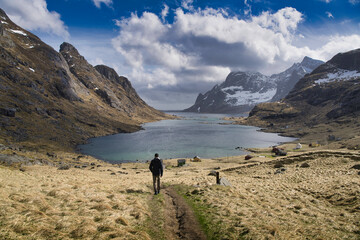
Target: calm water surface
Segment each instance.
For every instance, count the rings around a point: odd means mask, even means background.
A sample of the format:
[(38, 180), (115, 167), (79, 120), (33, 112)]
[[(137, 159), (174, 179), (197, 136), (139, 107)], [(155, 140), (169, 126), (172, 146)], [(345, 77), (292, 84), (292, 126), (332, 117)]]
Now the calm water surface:
[(260, 132), (259, 128), (247, 126), (235, 125), (224, 125), (218, 124), (226, 122), (222, 118), (229, 115), (216, 114), (174, 113), (184, 118), (175, 120), (165, 120), (151, 123), (147, 123), (143, 125), (144, 130), (133, 133), (124, 133), (108, 136), (90, 139), (88, 144), (78, 146), (79, 151), (81, 152), (109, 162), (116, 163), (137, 161), (145, 161), (153, 158), (154, 153), (159, 153), (162, 159), (177, 158), (190, 158), (197, 156), (204, 158), (213, 158), (240, 155), (245, 153), (234, 148), (239, 147), (247, 148), (256, 147), (266, 147), (277, 144), (281, 142), (293, 141), (295, 138), (281, 137), (276, 134)]

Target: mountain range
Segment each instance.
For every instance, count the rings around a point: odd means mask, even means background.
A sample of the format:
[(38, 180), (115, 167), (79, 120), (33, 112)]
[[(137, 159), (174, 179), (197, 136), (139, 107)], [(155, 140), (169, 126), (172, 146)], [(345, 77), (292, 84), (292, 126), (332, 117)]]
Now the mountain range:
[(308, 135), (312, 135), (318, 137), (323, 134), (324, 141), (330, 139), (334, 139), (334, 135), (344, 139), (350, 139), (360, 147), (358, 136), (360, 132), (360, 125), (358, 120), (360, 116), (360, 48), (352, 51), (336, 54), (332, 59), (316, 68), (311, 74), (306, 75), (296, 84), (292, 90), (285, 98), (278, 102), (268, 103), (262, 103), (255, 106), (246, 120), (246, 124), (264, 127), (269, 131), (283, 133), (289, 136), (300, 137)]
[(250, 111), (255, 105), (264, 102), (273, 102), (278, 101), (286, 96), (300, 79), (307, 74), (323, 63), (322, 61), (312, 59), (306, 56), (301, 63), (296, 63), (283, 72), (269, 76), (264, 75), (258, 72), (231, 72), (227, 77), (225, 81), (219, 85), (215, 85), (212, 89), (204, 94), (199, 94), (194, 105), (183, 111), (190, 112), (213, 113), (241, 113)]
[(67, 149), (85, 141), (89, 138), (121, 132), (131, 132), (141, 129), (140, 124), (150, 121), (154, 121), (170, 117), (147, 105), (138, 95), (127, 78), (119, 76), (114, 69), (103, 65), (93, 67), (70, 43), (62, 43), (59, 53), (38, 38), (38, 37), (13, 23), (4, 11), (0, 9), (0, 89), (1, 93), (0, 100), (0, 143), (7, 144), (16, 142), (29, 147), (37, 147)]

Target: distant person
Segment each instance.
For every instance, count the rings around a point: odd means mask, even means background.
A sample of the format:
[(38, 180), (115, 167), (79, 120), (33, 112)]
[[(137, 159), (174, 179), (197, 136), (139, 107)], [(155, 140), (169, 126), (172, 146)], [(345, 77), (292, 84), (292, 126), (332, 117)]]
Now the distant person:
[(159, 155), (160, 154), (156, 153), (154, 158), (150, 163), (149, 168), (152, 173), (153, 177), (153, 184), (155, 195), (159, 194), (160, 192), (160, 177), (164, 176), (163, 175), (163, 166), (162, 161), (159, 157)]

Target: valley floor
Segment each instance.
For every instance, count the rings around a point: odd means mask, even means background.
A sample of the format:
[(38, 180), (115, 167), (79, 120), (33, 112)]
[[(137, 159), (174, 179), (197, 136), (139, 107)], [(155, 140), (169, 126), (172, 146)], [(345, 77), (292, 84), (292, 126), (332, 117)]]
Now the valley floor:
[[(243, 156), (214, 159), (204, 159), (200, 162), (191, 162), (188, 158), (185, 166), (177, 167), (177, 159), (164, 160), (166, 168), (162, 179), (163, 191), (154, 197), (152, 189), (152, 177), (147, 163), (128, 163), (113, 165), (99, 161), (91, 157), (68, 153), (44, 154), (8, 149), (2, 149), (0, 156), (21, 156), (37, 163), (19, 167), (0, 166), (0, 239), (196, 239), (182, 230), (186, 221), (191, 218), (202, 228), (196, 233), (208, 239), (360, 239), (360, 172), (359, 167), (360, 151), (341, 150), (333, 151), (314, 148), (310, 149), (292, 150), (296, 144), (286, 144), (285, 149), (290, 153), (285, 157), (273, 157), (269, 149), (257, 149), (252, 152), (253, 158), (245, 161)], [(216, 177), (208, 174), (213, 170), (220, 171), (220, 177), (225, 177), (232, 186), (216, 185)], [(55, 161), (56, 166), (38, 165)], [(179, 207), (180, 203), (186, 207)]]

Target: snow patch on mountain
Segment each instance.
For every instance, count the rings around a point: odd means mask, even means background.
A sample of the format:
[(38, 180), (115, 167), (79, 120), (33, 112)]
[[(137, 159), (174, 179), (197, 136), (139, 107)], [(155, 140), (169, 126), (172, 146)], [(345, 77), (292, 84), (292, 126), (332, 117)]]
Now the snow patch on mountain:
[(352, 71), (341, 69), (337, 72), (333, 73), (328, 73), (326, 77), (321, 79), (316, 80), (315, 83), (318, 84), (328, 83), (341, 80), (343, 81), (347, 81), (352, 80), (356, 78), (360, 78), (360, 72), (356, 71)]
[[(277, 89), (276, 88), (270, 89), (265, 92), (260, 92), (244, 91), (243, 92), (242, 87), (235, 87), (234, 93), (230, 94), (227, 93), (225, 100), (228, 104), (232, 106), (251, 105), (269, 101), (273, 98), (276, 93)], [(226, 90), (225, 92), (223, 88), (222, 91), (226, 93)]]
[(25, 36), (26, 36), (28, 35), (24, 32), (20, 30), (16, 30), (10, 29), (8, 31), (18, 34)]

